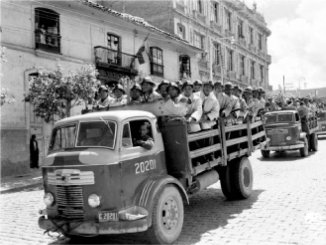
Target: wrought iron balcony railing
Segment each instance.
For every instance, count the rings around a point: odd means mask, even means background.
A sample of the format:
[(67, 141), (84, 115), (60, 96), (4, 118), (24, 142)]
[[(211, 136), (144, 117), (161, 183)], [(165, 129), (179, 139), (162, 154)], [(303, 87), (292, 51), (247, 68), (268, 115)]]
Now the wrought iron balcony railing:
[(59, 34), (55, 34), (46, 32), (42, 32), (41, 30), (36, 30), (35, 33), (35, 48), (38, 49), (50, 52), (56, 53), (60, 53), (61, 40), (61, 36)]
[(97, 47), (94, 47), (95, 56), (95, 60), (96, 64), (112, 65), (115, 66), (127, 68), (132, 68), (132, 62), (135, 60), (136, 56), (107, 48), (108, 47), (99, 46), (95, 46)]

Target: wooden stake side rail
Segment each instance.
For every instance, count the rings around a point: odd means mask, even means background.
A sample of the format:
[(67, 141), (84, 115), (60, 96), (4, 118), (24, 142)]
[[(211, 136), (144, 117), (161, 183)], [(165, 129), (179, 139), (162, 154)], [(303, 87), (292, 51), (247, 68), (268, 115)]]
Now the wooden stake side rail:
[(189, 142), (190, 142), (206, 138), (213, 137), (219, 135), (219, 131), (218, 129), (214, 129), (214, 130), (203, 131), (196, 133), (189, 134), (187, 135), (188, 141)]
[(251, 124), (250, 125), (251, 130), (252, 129), (258, 127), (262, 125), (262, 121), (257, 121), (255, 122)]
[(255, 140), (261, 137), (265, 136), (265, 132), (263, 131), (260, 132), (256, 134), (253, 134), (252, 136), (252, 140)]
[(226, 141), (226, 145), (227, 147), (237, 144), (245, 142), (249, 141), (248, 140), (248, 136), (244, 136), (242, 137), (241, 137), (229, 140)]
[(228, 154), (227, 160), (230, 161), (234, 159), (242, 156), (247, 154), (249, 150), (248, 148), (244, 148), (246, 149), (242, 149), (238, 151), (230, 153), (231, 154)]
[(215, 153), (213, 152), (221, 150), (221, 144), (216, 144), (209, 146), (205, 147), (192, 151), (190, 151), (190, 155), (189, 153), (191, 159), (201, 156), (211, 153)]
[(218, 165), (222, 162), (222, 158), (220, 157), (217, 158), (212, 161), (207, 162), (198, 166), (193, 167), (192, 170), (192, 175), (198, 175), (198, 174), (203, 172), (207, 170), (209, 170)]
[(229, 132), (243, 130), (247, 128), (247, 125), (245, 124), (238, 124), (240, 125), (225, 126), (225, 131), (226, 133)]

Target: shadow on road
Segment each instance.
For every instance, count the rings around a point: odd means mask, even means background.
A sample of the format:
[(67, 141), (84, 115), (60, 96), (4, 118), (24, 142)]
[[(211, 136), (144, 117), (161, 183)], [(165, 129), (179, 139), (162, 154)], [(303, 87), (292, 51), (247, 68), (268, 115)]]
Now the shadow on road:
[[(185, 206), (185, 215), (183, 231), (176, 244), (184, 244), (195, 243), (201, 240), (202, 235), (207, 232), (226, 226), (230, 220), (235, 218), (245, 210), (250, 209), (254, 203), (258, 200), (258, 197), (264, 190), (254, 190), (250, 198), (244, 200), (232, 201), (227, 201), (223, 195), (221, 190), (216, 188), (209, 188), (191, 197), (189, 206)], [(107, 236), (88, 238), (83, 238), (71, 240), (67, 239), (54, 241), (51, 245), (58, 244), (146, 244), (145, 233), (139, 233), (137, 234), (130, 234)]]
[(304, 159), (310, 159), (308, 158), (316, 154), (318, 152), (309, 152), (309, 154), (308, 156), (303, 158), (303, 157), (300, 156), (299, 150), (295, 150), (297, 151), (289, 151), (275, 152), (271, 152), (269, 158), (264, 158), (261, 156), (257, 158), (259, 160), (263, 162), (271, 162), (275, 161), (282, 162), (294, 161)]

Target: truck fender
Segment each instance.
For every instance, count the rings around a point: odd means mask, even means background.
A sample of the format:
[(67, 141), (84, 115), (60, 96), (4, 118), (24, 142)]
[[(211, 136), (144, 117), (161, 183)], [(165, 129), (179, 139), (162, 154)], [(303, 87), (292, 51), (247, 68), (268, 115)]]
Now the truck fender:
[(300, 139), (304, 139), (306, 136), (307, 135), (306, 132), (301, 132), (300, 135)]
[(171, 176), (167, 175), (168, 176), (159, 176), (156, 178), (147, 179), (142, 185), (142, 187), (139, 192), (139, 194), (137, 198), (137, 204), (142, 207), (143, 207), (148, 211), (150, 215), (148, 217), (148, 226), (149, 228), (152, 224), (152, 213), (154, 205), (153, 201), (156, 196), (157, 195), (162, 191), (165, 186), (170, 184), (175, 186), (179, 191), (182, 198), (184, 202), (185, 203), (189, 204), (189, 199), (186, 191), (180, 182), (175, 178)]

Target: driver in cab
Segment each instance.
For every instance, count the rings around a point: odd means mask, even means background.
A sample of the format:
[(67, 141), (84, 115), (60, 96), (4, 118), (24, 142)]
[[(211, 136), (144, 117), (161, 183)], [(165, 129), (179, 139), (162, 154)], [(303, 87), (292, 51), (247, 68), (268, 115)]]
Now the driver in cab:
[(148, 122), (144, 122), (140, 127), (139, 133), (140, 135), (138, 139), (134, 139), (134, 146), (140, 146), (148, 150), (152, 149), (154, 145), (154, 141), (152, 137), (150, 137), (150, 125)]

